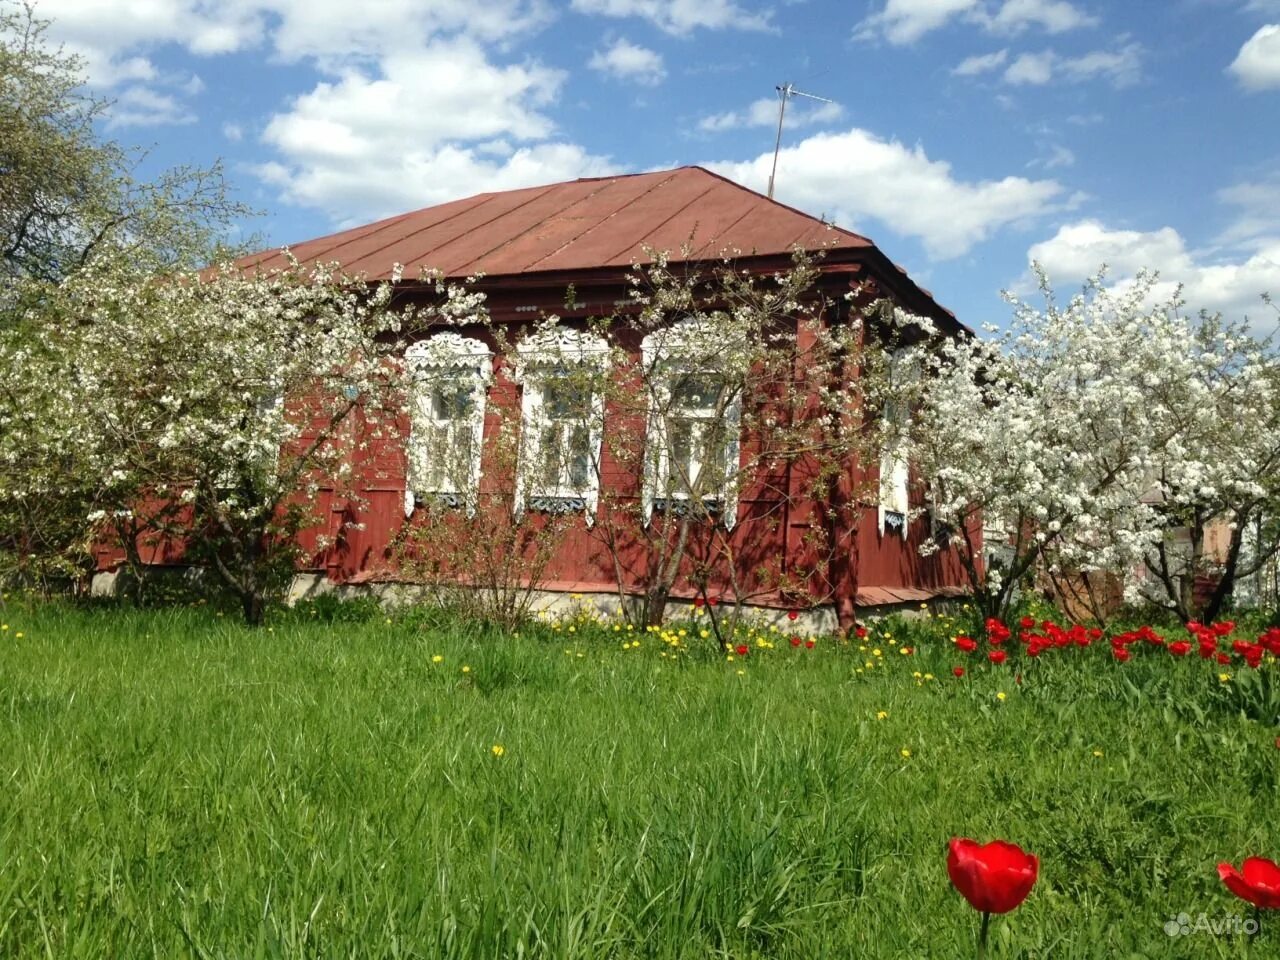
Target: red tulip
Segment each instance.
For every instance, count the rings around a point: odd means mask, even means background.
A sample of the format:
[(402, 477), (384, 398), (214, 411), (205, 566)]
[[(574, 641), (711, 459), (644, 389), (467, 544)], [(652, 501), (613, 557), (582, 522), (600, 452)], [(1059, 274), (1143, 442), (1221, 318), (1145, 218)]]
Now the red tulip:
[(700, 596), (694, 598), (693, 602), (694, 608), (699, 608), (703, 607), (704, 603), (704, 598)]
[(974, 908), (984, 913), (1002, 914), (1011, 911), (1023, 902), (1036, 882), (1039, 864), (1038, 858), (1013, 844), (998, 840), (982, 845), (966, 838), (954, 838), (950, 841), (947, 868), (951, 882)]
[(790, 642), (791, 646), (795, 647), (799, 647), (802, 642), (801, 638), (797, 636), (790, 637)]
[(969, 653), (974, 652), (977, 648), (977, 642), (967, 636), (960, 636), (956, 638), (956, 646), (964, 652)]
[(1168, 645), (1167, 649), (1172, 655), (1180, 657), (1187, 655), (1191, 649), (1191, 645), (1189, 641), (1178, 641)]
[(714, 607), (714, 606), (718, 605), (719, 597), (708, 597), (707, 602), (708, 606)]
[(1128, 661), (1131, 655), (1129, 650), (1124, 647), (1113, 647), (1113, 655), (1116, 660), (1122, 662)]
[(815, 645), (815, 641), (812, 639), (810, 639), (805, 642), (806, 649), (812, 649)]
[(960, 678), (964, 676), (965, 672), (964, 667), (960, 666), (955, 666), (952, 670), (955, 677)]
[(1259, 908), (1280, 909), (1280, 866), (1271, 860), (1259, 857), (1246, 858), (1239, 871), (1230, 863), (1220, 863), (1217, 868), (1220, 878), (1232, 893)]
[(745, 656), (749, 654), (749, 648), (746, 644), (737, 646), (736, 651), (738, 655)]
[(799, 616), (799, 612), (793, 609), (788, 612), (787, 616), (789, 620), (793, 621), (797, 620)]
[(993, 650), (988, 653), (988, 658), (991, 663), (996, 665), (1003, 664), (1008, 656), (1004, 650)]
[(867, 629), (862, 626), (858, 626), (855, 631), (857, 638), (862, 639), (866, 638), (867, 634)]

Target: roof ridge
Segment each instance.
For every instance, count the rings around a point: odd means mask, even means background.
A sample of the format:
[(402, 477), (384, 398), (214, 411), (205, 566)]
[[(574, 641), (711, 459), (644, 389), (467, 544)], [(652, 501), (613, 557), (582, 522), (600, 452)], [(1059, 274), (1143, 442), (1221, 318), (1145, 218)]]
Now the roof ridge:
[(679, 169), (696, 169), (718, 179), (743, 192), (750, 194), (821, 225), (835, 230), (853, 239), (873, 243), (869, 237), (844, 228), (834, 223), (795, 207), (785, 204), (740, 183), (711, 169), (698, 165), (690, 165)]

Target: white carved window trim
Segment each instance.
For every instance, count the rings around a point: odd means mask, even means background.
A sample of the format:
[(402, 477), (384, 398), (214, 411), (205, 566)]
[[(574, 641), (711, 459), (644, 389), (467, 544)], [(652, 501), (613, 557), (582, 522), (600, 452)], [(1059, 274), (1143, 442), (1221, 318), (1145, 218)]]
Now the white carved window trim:
[[(474, 514), (481, 475), (486, 394), (492, 378), (492, 358), (490, 348), (482, 341), (447, 330), (414, 343), (406, 350), (405, 359), (411, 383), (410, 400), (410, 432), (406, 452), (407, 468), (404, 507), (406, 516), (411, 514), (418, 500), (428, 496), (441, 496), (454, 499), (465, 508), (469, 516)], [(440, 379), (459, 381), (464, 388), (470, 380), (471, 410), (461, 428), (470, 431), (471, 458), (467, 468), (467, 488), (460, 490), (455, 478), (434, 476), (423, 462), (424, 452), (421, 437), (429, 420), (432, 429), (437, 429), (440, 422), (429, 409), (432, 403), (432, 383)]]
[(906, 539), (909, 513), (909, 487), (910, 475), (905, 438), (902, 434), (908, 423), (909, 411), (905, 400), (896, 395), (896, 387), (910, 381), (917, 373), (908, 366), (905, 350), (897, 350), (889, 358), (889, 396), (886, 401), (883, 413), (891, 434), (882, 452), (880, 467), (880, 495), (878, 507), (878, 527), (882, 537), (889, 529)]
[(567, 327), (549, 326), (527, 337), (517, 345), (514, 378), (522, 387), (522, 426), (520, 464), (516, 477), (514, 507), (516, 516), (520, 516), (528, 509), (567, 513), (581, 511), (588, 526), (593, 524), (599, 503), (601, 454), (604, 418), (604, 391), (592, 388), (586, 422), (589, 461), (585, 485), (577, 486), (562, 473), (555, 483), (534, 487), (531, 481), (532, 465), (541, 462), (543, 429), (549, 425), (545, 413), (547, 387), (555, 379), (565, 379), (590, 386), (594, 378), (606, 372), (609, 366), (609, 345), (604, 339), (591, 333)]
[[(691, 343), (702, 342), (713, 333), (707, 324), (690, 319), (681, 321), (668, 328), (652, 332), (641, 341), (642, 362), (652, 384), (646, 438), (642, 492), (642, 512), (644, 524), (648, 524), (656, 507), (666, 500), (688, 501), (689, 491), (664, 489), (670, 468), (670, 443), (668, 437), (668, 419), (673, 407), (672, 385), (681, 377), (704, 375), (723, 377), (723, 370), (708, 369), (702, 358), (691, 357)], [(735, 526), (737, 511), (737, 478), (741, 467), (740, 456), (741, 389), (726, 381), (726, 389), (733, 391), (724, 408), (726, 442), (723, 452), (724, 483), (716, 496), (704, 497), (704, 503), (721, 517), (721, 521), (730, 531)]]

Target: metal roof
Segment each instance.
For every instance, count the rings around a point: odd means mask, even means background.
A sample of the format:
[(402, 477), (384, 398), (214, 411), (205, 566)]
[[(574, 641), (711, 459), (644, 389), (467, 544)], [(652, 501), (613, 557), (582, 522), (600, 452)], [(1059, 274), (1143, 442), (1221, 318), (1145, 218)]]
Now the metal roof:
[[(874, 245), (866, 238), (779, 203), (702, 168), (691, 166), (664, 171), (583, 179), (537, 187), (483, 194), (407, 213), (291, 246), (291, 251), (301, 262), (337, 261), (346, 272), (374, 280), (390, 278), (395, 263), (403, 266), (405, 279), (415, 279), (426, 266), (453, 278), (483, 273), (490, 277), (628, 266), (648, 259), (644, 248), (670, 252), (677, 260), (786, 254), (798, 245), (810, 250), (869, 249)], [(285, 265), (282, 252), (275, 250), (244, 257), (239, 264), (270, 269)], [(687, 246), (689, 256), (677, 254)]]

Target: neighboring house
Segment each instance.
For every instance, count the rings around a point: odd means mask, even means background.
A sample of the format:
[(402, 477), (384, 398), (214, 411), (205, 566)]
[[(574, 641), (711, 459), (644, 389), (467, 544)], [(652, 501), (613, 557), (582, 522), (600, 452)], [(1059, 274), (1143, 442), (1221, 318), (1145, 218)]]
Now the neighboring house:
[[(514, 365), (493, 364), (484, 330), (453, 327), (409, 348), (408, 361), (451, 371), (413, 399), (416, 428), (408, 449), (382, 449), (361, 466), (363, 506), (356, 510), (327, 491), (319, 505), (330, 518), (328, 533), (338, 545), (316, 552), (311, 572), (335, 583), (365, 583), (396, 579), (390, 547), (405, 523), (414, 523), (424, 495), (453, 498), (460, 508), (468, 501), (466, 486), (488, 483), (484, 467), (487, 404), (518, 404), (526, 426), (523, 456), (563, 465), (552, 480), (514, 484), (515, 511), (526, 516), (569, 508), (580, 517), (546, 572), (548, 589), (586, 593), (615, 593), (615, 569), (589, 531), (604, 484), (636, 488), (646, 513), (655, 508), (651, 494), (605, 455), (598, 471), (589, 464), (610, 424), (607, 412), (587, 423), (573, 417), (563, 388), (542, 360), (570, 349), (586, 363), (603, 362), (606, 346), (574, 321), (611, 312), (627, 297), (627, 278), (634, 262), (646, 260), (646, 250), (689, 251), (689, 261), (735, 257), (735, 268), (764, 276), (787, 270), (794, 247), (825, 251), (817, 287), (831, 303), (829, 320), (838, 323), (860, 305), (882, 296), (956, 334), (965, 329), (866, 238), (783, 205), (698, 167), (589, 179), (475, 196), (405, 214), (290, 247), (300, 262), (337, 261), (345, 271), (375, 280), (391, 278), (395, 264), (404, 266), (400, 295), (407, 302), (432, 296), (431, 288), (412, 281), (427, 267), (453, 278), (478, 277), (493, 321), (507, 326), (518, 349)], [(865, 467), (891, 476), (881, 507), (867, 506), (853, 528), (830, 531), (845, 552), (821, 594), (846, 627), (854, 606), (882, 608), (960, 594), (964, 578), (954, 556), (945, 551), (923, 558), (917, 548), (930, 533), (929, 517), (907, 521), (907, 511), (920, 503), (905, 463), (888, 451), (881, 463)], [(747, 494), (721, 507), (724, 525), (746, 549), (803, 563), (808, 529), (824, 515), (811, 504), (792, 505), (780, 523), (756, 524), (757, 506)], [(679, 469), (698, 472), (699, 438), (731, 410), (714, 410), (711, 389), (689, 393), (680, 425), (685, 434), (661, 448), (683, 451)], [(468, 452), (474, 465), (465, 477), (446, 476), (432, 463), (431, 444)], [(555, 352), (524, 332), (544, 313), (563, 317)], [(286, 263), (279, 252), (246, 257), (241, 265), (266, 269)], [(782, 609), (805, 604), (795, 597), (761, 596), (762, 604)], [(675, 595), (692, 596), (678, 584)]]

